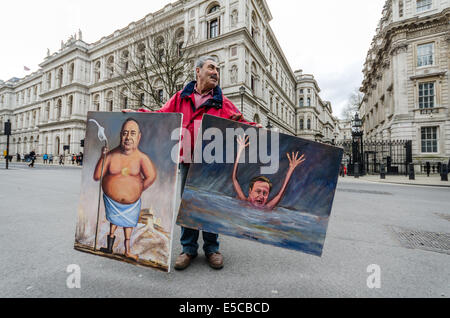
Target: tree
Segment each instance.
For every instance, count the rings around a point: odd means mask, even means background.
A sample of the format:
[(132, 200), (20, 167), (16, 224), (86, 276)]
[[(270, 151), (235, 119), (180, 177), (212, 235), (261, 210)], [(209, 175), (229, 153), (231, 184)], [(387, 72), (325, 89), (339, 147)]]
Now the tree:
[(358, 111), (363, 99), (363, 95), (359, 90), (358, 88), (355, 88), (353, 92), (349, 95), (349, 98), (347, 104), (342, 111), (341, 115), (344, 119), (349, 120), (353, 118), (356, 112), (358, 112)]
[[(115, 74), (120, 77), (121, 87), (119, 92), (120, 104), (125, 108), (142, 107), (154, 110), (163, 106), (165, 102), (164, 96), (171, 96), (184, 87), (194, 76), (194, 65), (195, 51), (192, 45), (193, 40), (191, 36), (185, 44), (184, 29), (180, 27), (176, 29), (170, 26), (159, 25), (157, 29), (140, 29), (129, 37), (127, 49), (121, 50), (119, 60), (115, 63), (108, 63), (107, 68), (108, 75)], [(116, 68), (115, 73), (112, 65)]]

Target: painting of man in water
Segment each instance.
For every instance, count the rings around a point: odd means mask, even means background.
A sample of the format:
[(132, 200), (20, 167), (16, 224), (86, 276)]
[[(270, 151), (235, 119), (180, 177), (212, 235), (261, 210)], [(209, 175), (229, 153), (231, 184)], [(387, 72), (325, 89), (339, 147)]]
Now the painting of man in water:
[[(189, 228), (227, 235), (319, 256), (322, 254), (342, 157), (342, 149), (284, 134), (257, 128), (211, 116), (204, 116), (201, 133), (209, 138), (197, 138), (195, 154), (201, 154), (202, 159), (191, 165), (188, 176), (176, 224)], [(210, 160), (211, 155), (215, 160)]]

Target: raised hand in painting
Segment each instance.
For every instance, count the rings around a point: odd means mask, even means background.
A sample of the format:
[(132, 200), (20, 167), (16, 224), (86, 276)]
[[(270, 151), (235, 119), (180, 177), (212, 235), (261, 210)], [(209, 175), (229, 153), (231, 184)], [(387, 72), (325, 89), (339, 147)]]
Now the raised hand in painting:
[(305, 161), (306, 159), (304, 155), (299, 155), (299, 152), (288, 154), (287, 155), (289, 162), (289, 167), (282, 186), (279, 192), (272, 200), (268, 200), (272, 185), (271, 181), (266, 176), (259, 176), (254, 178), (250, 181), (248, 198), (246, 197), (241, 187), (237, 178), (237, 174), (239, 162), (241, 156), (246, 147), (250, 146), (249, 136), (237, 136), (237, 142), (238, 146), (236, 159), (234, 165), (232, 177), (233, 186), (237, 194), (237, 198), (244, 201), (247, 201), (255, 207), (257, 208), (273, 210), (281, 200), (285, 192), (290, 179), (295, 169)]

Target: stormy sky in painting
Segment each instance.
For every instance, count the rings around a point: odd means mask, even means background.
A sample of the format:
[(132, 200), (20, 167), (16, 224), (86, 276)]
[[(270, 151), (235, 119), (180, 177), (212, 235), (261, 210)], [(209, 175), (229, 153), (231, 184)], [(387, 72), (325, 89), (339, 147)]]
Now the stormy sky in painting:
[[(297, 152), (305, 155), (306, 161), (296, 168), (283, 198), (278, 206), (289, 209), (324, 217), (329, 216), (333, 200), (342, 153), (340, 149), (291, 136), (279, 134), (280, 144), (280, 163), (278, 173), (271, 175), (264, 175), (272, 181), (273, 187), (269, 199), (270, 200), (279, 192), (289, 166), (289, 162), (286, 153)], [(195, 164), (188, 174), (187, 186), (222, 194), (231, 197), (236, 197), (231, 178), (234, 164)], [(259, 168), (264, 164), (258, 163), (254, 164), (239, 164), (237, 177), (244, 193), (247, 197), (251, 178), (262, 175)], [(216, 127), (221, 129), (242, 127), (246, 130), (249, 126), (211, 116), (205, 116), (203, 122), (204, 131), (209, 127)], [(249, 148), (246, 148), (246, 162), (248, 162)], [(271, 151), (270, 146), (270, 139), (268, 139), (268, 155)], [(203, 150), (206, 145), (212, 141), (203, 141)], [(224, 146), (223, 159), (225, 163), (226, 151)], [(236, 154), (236, 145), (234, 150), (228, 149)]]

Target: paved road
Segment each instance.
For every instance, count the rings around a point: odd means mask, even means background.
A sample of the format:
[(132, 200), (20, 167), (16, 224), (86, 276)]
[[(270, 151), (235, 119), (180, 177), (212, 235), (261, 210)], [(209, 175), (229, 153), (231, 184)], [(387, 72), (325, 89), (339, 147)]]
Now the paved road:
[[(448, 235), (450, 231), (450, 189), (371, 183), (349, 178), (341, 179), (338, 186), (322, 258), (229, 237), (221, 236), (222, 252), (225, 257), (225, 267), (221, 272), (210, 269), (203, 257), (197, 258), (192, 266), (183, 272), (164, 273), (82, 253), (73, 250), (76, 213), (80, 189), (81, 169), (75, 167), (67, 168), (38, 166), (34, 169), (13, 162), (10, 170), (0, 169), (0, 297), (268, 297), (450, 297), (450, 252)], [(399, 240), (397, 233), (408, 233), (419, 240), (421, 235), (440, 234), (435, 242), (425, 241), (415, 249), (409, 248)], [(70, 289), (65, 285), (68, 274), (65, 270), (70, 263), (81, 267), (81, 289)], [(367, 288), (367, 267), (372, 264), (379, 265), (381, 270), (381, 288)], [(180, 230), (175, 227), (173, 260), (180, 251), (179, 240)], [(432, 242), (436, 248), (425, 250)]]

